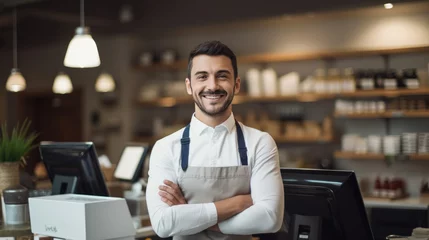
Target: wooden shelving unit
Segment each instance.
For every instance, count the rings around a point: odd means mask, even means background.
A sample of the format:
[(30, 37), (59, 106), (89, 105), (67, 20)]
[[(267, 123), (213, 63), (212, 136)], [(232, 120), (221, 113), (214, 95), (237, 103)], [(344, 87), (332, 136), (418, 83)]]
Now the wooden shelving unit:
[(138, 99), (136, 102), (137, 105), (144, 106), (166, 107), (171, 107), (179, 105), (189, 104), (193, 103), (193, 101), (192, 97), (186, 96), (182, 97), (164, 97), (151, 100), (142, 100)]
[(382, 154), (367, 153), (363, 154), (351, 152), (347, 152), (337, 151), (335, 152), (334, 153), (334, 157), (338, 159), (348, 159), (367, 160), (384, 160), (384, 155)]
[(409, 89), (387, 90), (380, 89), (374, 90), (364, 90), (347, 93), (342, 93), (337, 95), (338, 97), (351, 98), (365, 98), (380, 97), (384, 97), (391, 98), (403, 96), (412, 96), (425, 95), (429, 94), (429, 88), (425, 87), (421, 87), (423, 88), (413, 89)]
[(349, 113), (351, 114), (343, 113), (336, 113), (333, 115), (337, 118), (347, 118), (362, 119), (366, 119), (387, 118), (429, 118), (429, 111), (425, 110), (427, 111), (389, 111), (381, 113)]
[[(368, 153), (362, 154), (351, 152), (347, 152), (337, 151), (334, 153), (334, 157), (338, 159), (342, 159), (361, 160), (383, 160), (385, 159), (385, 155), (381, 154)], [(416, 161), (429, 161), (429, 154), (410, 154), (412, 155), (408, 155), (409, 159), (409, 160)]]
[[(238, 64), (262, 63), (283, 62), (296, 61), (339, 58), (354, 57), (377, 55), (383, 55), (418, 52), (429, 52), (429, 46), (424, 46), (395, 48), (373, 49), (340, 50), (335, 51), (292, 53), (280, 53), (257, 54), (237, 57)], [(148, 66), (135, 66), (135, 69), (143, 71), (175, 70), (186, 70), (187, 64), (187, 59), (181, 59), (176, 62), (171, 64), (164, 64), (158, 63)]]
[[(313, 102), (330, 99), (345, 98), (357, 98), (380, 97), (397, 97), (404, 96), (425, 95), (429, 95), (429, 88), (420, 88), (418, 89), (383, 90), (377, 90), (359, 91), (348, 93), (332, 94), (328, 93), (324, 94), (312, 93), (305, 93), (293, 96), (256, 97), (252, 97), (244, 95), (238, 95), (234, 97), (234, 104), (254, 103), (273, 102), (271, 103), (280, 102)], [(188, 96), (182, 97), (164, 97), (151, 100), (137, 100), (137, 104), (143, 106), (153, 106), (170, 107), (178, 105), (194, 103), (192, 97)], [(426, 117), (425, 113), (417, 113), (417, 111), (412, 113), (407, 113), (409, 117)], [(400, 117), (402, 113), (391, 113), (395, 116)]]

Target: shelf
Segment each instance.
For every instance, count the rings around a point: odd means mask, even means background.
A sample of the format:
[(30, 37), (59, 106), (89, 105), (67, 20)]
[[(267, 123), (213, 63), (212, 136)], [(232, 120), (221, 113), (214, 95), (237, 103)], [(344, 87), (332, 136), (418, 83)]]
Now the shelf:
[[(237, 95), (234, 97), (233, 104), (256, 103), (271, 102), (275, 103), (276, 102), (312, 102), (329, 99), (332, 99), (336, 96), (332, 94), (301, 94), (297, 96), (285, 96), (263, 97), (253, 97), (242, 95)], [(192, 98), (187, 96), (182, 97), (165, 97), (152, 100), (137, 100), (137, 104), (143, 106), (151, 106), (170, 107), (178, 105), (190, 104), (194, 102)]]
[[(333, 141), (333, 138), (329, 136), (322, 136), (320, 137), (296, 137), (292, 138), (288, 137), (273, 137), (276, 143), (324, 143), (328, 143)], [(163, 137), (134, 137), (133, 141), (139, 142), (143, 142), (151, 144), (153, 144), (158, 140), (162, 138)]]
[[(373, 49), (340, 50), (336, 51), (311, 52), (295, 53), (283, 53), (257, 54), (237, 57), (238, 64), (260, 63), (281, 62), (312, 60), (330, 59), (335, 58), (356, 57), (376, 55), (383, 55), (407, 53), (418, 52), (429, 52), (429, 46), (423, 46), (395, 48)], [(174, 63), (170, 64), (164, 64), (158, 63), (148, 66), (136, 66), (135, 69), (145, 71), (172, 70), (186, 70), (187, 64), (187, 59), (181, 59)]]
[(164, 97), (156, 99), (150, 100), (137, 100), (137, 104), (143, 106), (150, 106), (167, 107), (171, 107), (179, 105), (184, 105), (193, 103), (193, 101), (192, 97), (186, 96), (182, 97)]
[[(362, 160), (385, 160), (385, 155), (383, 154), (379, 154), (369, 153), (361, 154), (352, 152), (348, 152), (336, 151), (334, 154), (335, 158), (340, 159)], [(416, 161), (429, 161), (429, 154), (412, 154), (408, 155), (409, 160)]]
[(369, 153), (362, 154), (351, 152), (347, 152), (335, 151), (334, 154), (335, 158), (340, 159), (350, 159), (369, 160), (384, 160), (385, 158), (383, 154), (379, 154)]
[(363, 98), (380, 97), (384, 97), (391, 98), (403, 96), (412, 96), (425, 95), (429, 94), (429, 88), (423, 87), (422, 88), (414, 89), (409, 89), (387, 90), (380, 89), (372, 90), (363, 90), (352, 92), (346, 93), (342, 93), (337, 95), (338, 97), (351, 98)]
[[(313, 102), (330, 99), (343, 98), (350, 98), (385, 97), (413, 96), (416, 95), (429, 95), (429, 88), (421, 88), (417, 89), (386, 90), (375, 90), (359, 91), (348, 93), (341, 93), (337, 94), (329, 93), (324, 94), (314, 93), (304, 93), (292, 96), (278, 96), (268, 97), (264, 96), (258, 97), (252, 97), (244, 95), (236, 95), (234, 98), (233, 104), (255, 103), (272, 102)], [(193, 104), (193, 99), (189, 96), (185, 96), (181, 97), (164, 97), (152, 100), (137, 100), (137, 105), (148, 106), (170, 107), (185, 104)], [(416, 117), (411, 114), (410, 117)]]
[(310, 60), (339, 58), (350, 57), (356, 57), (376, 55), (384, 55), (405, 53), (420, 52), (425, 52), (429, 51), (429, 46), (420, 46), (416, 47), (393, 48), (377, 49), (368, 49), (346, 50), (318, 52), (302, 53), (264, 54), (258, 54), (238, 57), (238, 63), (259, 63), (280, 62), (297, 61)]
[(429, 118), (429, 111), (387, 111), (389, 112), (377, 113), (353, 113), (349, 114), (345, 113), (336, 113), (333, 115), (337, 118), (348, 118), (363, 119), (367, 119), (388, 118)]

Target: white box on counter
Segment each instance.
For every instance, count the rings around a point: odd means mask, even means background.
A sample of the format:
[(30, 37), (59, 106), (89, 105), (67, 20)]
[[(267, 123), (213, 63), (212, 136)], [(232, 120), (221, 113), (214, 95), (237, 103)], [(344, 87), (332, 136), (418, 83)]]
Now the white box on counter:
[(33, 234), (37, 234), (72, 240), (102, 240), (113, 239), (117, 240), (134, 239), (137, 230), (134, 228), (130, 212), (124, 198), (120, 198), (73, 194), (65, 194), (63, 195), (57, 195), (29, 198), (29, 205), (31, 228)]

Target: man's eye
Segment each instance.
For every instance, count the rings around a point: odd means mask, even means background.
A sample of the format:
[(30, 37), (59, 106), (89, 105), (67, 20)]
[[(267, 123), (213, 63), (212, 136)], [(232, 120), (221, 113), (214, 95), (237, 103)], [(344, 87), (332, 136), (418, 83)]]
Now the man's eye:
[(197, 79), (205, 79), (207, 77), (204, 75), (199, 75), (201, 76), (197, 76)]
[(219, 75), (218, 78), (222, 78), (223, 79), (227, 78), (227, 75)]

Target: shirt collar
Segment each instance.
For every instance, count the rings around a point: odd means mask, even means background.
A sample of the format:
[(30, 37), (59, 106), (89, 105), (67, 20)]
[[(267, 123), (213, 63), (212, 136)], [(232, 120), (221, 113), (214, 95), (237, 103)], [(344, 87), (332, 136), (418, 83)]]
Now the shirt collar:
[(190, 122), (191, 127), (191, 131), (198, 135), (200, 135), (206, 130), (210, 128), (213, 129), (219, 128), (223, 128), (227, 129), (229, 133), (233, 130), (233, 128), (235, 125), (235, 119), (233, 113), (231, 113), (228, 119), (214, 128), (211, 127), (202, 122), (198, 119), (195, 116), (195, 112), (192, 116), (191, 123)]

